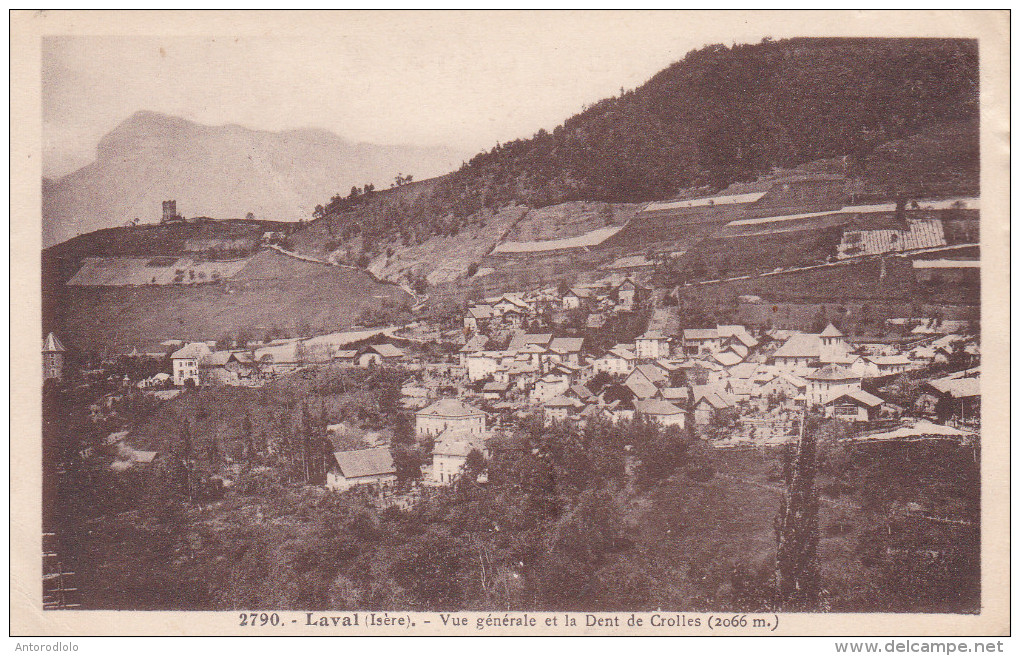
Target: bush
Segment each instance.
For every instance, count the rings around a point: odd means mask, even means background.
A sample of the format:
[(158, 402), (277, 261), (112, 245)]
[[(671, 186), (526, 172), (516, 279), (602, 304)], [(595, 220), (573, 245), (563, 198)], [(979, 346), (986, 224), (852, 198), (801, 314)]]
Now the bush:
[(278, 494), (282, 489), (282, 483), (279, 473), (271, 467), (255, 467), (241, 474), (237, 482), (236, 489), (242, 494), (250, 496), (258, 496), (269, 497)]
[(697, 464), (699, 465), (689, 466), (686, 470), (686, 476), (692, 480), (699, 482), (706, 482), (715, 477), (715, 469), (709, 464)]

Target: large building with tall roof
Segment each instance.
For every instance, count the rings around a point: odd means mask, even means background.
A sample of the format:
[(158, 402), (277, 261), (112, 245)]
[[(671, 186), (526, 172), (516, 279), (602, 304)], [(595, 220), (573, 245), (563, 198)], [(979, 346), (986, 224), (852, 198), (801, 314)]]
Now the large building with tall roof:
[(480, 435), (485, 432), (486, 414), (481, 410), (459, 400), (451, 398), (446, 398), (438, 400), (417, 412), (415, 416), (416, 432), (421, 436), (435, 437), (448, 430), (464, 431), (470, 434)]

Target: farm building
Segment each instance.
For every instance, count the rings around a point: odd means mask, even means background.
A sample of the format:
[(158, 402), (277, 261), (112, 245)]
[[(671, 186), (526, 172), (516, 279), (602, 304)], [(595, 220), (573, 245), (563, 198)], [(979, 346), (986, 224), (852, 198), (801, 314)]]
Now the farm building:
[(356, 358), (356, 364), (361, 367), (366, 368), (372, 366), (378, 366), (384, 363), (392, 363), (401, 361), (405, 355), (402, 350), (391, 344), (378, 344), (366, 346), (360, 349)]
[(638, 399), (633, 402), (637, 415), (657, 423), (662, 426), (677, 426), (684, 429), (686, 422), (686, 411), (668, 401), (659, 399), (648, 399), (642, 400)]
[(865, 422), (877, 420), (883, 403), (883, 399), (862, 390), (852, 390), (841, 394), (825, 402), (825, 416), (833, 418), (856, 422)]
[(327, 478), (326, 487), (336, 490), (344, 490), (355, 486), (375, 484), (385, 485), (397, 481), (396, 468), (389, 450), (386, 446), (375, 448), (347, 451), (334, 452), (334, 461), (327, 472)]

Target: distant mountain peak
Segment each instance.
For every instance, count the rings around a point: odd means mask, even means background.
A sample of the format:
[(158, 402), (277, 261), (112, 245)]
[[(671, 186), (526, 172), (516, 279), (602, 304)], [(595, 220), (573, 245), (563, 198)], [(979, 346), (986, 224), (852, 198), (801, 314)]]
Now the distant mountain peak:
[(260, 219), (287, 221), (310, 219), (313, 208), (321, 199), (370, 182), (382, 188), (399, 172), (412, 171), (418, 179), (450, 172), (458, 166), (466, 154), (447, 148), (353, 144), (325, 129), (307, 128), (277, 132), (251, 129), (240, 125), (207, 126), (181, 117), (144, 109), (130, 115), (100, 140), (95, 161), (72, 173), (43, 184), (43, 243), (47, 246), (96, 229), (119, 226), (138, 217), (142, 224), (159, 221), (162, 200), (175, 199), (184, 216), (242, 217), (250, 212)]

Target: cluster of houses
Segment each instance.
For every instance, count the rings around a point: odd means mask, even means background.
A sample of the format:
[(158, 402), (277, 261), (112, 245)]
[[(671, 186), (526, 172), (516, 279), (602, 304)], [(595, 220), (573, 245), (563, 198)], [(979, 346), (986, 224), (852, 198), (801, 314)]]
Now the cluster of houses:
[[(404, 406), (414, 412), (418, 440), (431, 444), (431, 460), (424, 472), (428, 484), (445, 487), (461, 476), (472, 453), (488, 456), (490, 439), (515, 420), (538, 414), (547, 426), (558, 422), (582, 425), (597, 419), (616, 423), (640, 419), (696, 432), (719, 446), (782, 443), (796, 438), (805, 411), (859, 424), (860, 428), (888, 427), (903, 415), (969, 428), (978, 425), (980, 412), (979, 340), (954, 322), (922, 322), (903, 340), (852, 339), (831, 323), (815, 333), (780, 329), (758, 330), (734, 324), (686, 328), (678, 306), (655, 306), (650, 290), (628, 277), (613, 286), (552, 288), (525, 295), (507, 294), (467, 306), (461, 327), (447, 332), (425, 324), (433, 338), (416, 340), (412, 327), (373, 335), (356, 348), (318, 338), (279, 341), (240, 349), (218, 350), (213, 342), (166, 342), (173, 370), (137, 384), (162, 388), (198, 385), (260, 385), (273, 376), (311, 364), (369, 367), (399, 364), (409, 373), (402, 390)], [(369, 448), (336, 452), (327, 484), (337, 490), (368, 483), (384, 485), (396, 480), (396, 467), (386, 443)], [(592, 316), (602, 321), (623, 313), (648, 319), (642, 331), (627, 342), (608, 345), (594, 338)], [(917, 371), (922, 392), (910, 408), (885, 398), (884, 383)], [(47, 376), (58, 370), (62, 346), (52, 334), (43, 346)], [(924, 379), (930, 365), (961, 365), (941, 369), (955, 373)], [(588, 317), (579, 324), (554, 320), (570, 314)], [(446, 344), (444, 349), (415, 348), (414, 343)]]
[[(279, 342), (255, 348), (216, 350), (216, 342), (202, 342), (180, 343), (181, 347), (171, 353), (172, 373), (169, 377), (173, 385), (179, 387), (225, 385), (259, 387), (278, 374), (287, 373), (311, 364), (333, 363), (351, 366), (368, 367), (401, 362), (405, 360), (405, 351), (389, 343), (367, 344), (355, 349), (320, 347), (301, 340), (280, 340)], [(160, 382), (153, 380), (142, 381), (139, 386), (143, 387)]]
[[(402, 389), (409, 407), (415, 408), (418, 436), (434, 441), (431, 466), (426, 467), (426, 478), (432, 485), (448, 485), (461, 475), (471, 451), (488, 455), (487, 441), (512, 419), (538, 413), (547, 425), (559, 422), (582, 424), (597, 418), (618, 422), (641, 418), (664, 426), (689, 427), (705, 435), (725, 435), (715, 445), (782, 443), (796, 438), (804, 412), (810, 411), (857, 424), (864, 432), (934, 417), (973, 429), (980, 418), (979, 342), (960, 325), (920, 326), (903, 342), (852, 340), (832, 323), (815, 333), (786, 330), (755, 331), (742, 325), (719, 325), (709, 328), (684, 328), (677, 307), (652, 308), (646, 329), (631, 342), (596, 350), (586, 337), (528, 330), (551, 300), (562, 310), (619, 311), (631, 308), (646, 288), (629, 283), (609, 297), (597, 289), (575, 288), (524, 295), (505, 295), (465, 309), (462, 344), (455, 363), (428, 363)], [(974, 367), (922, 383), (920, 396), (911, 408), (889, 402), (876, 392), (899, 375), (944, 363), (962, 354)]]

